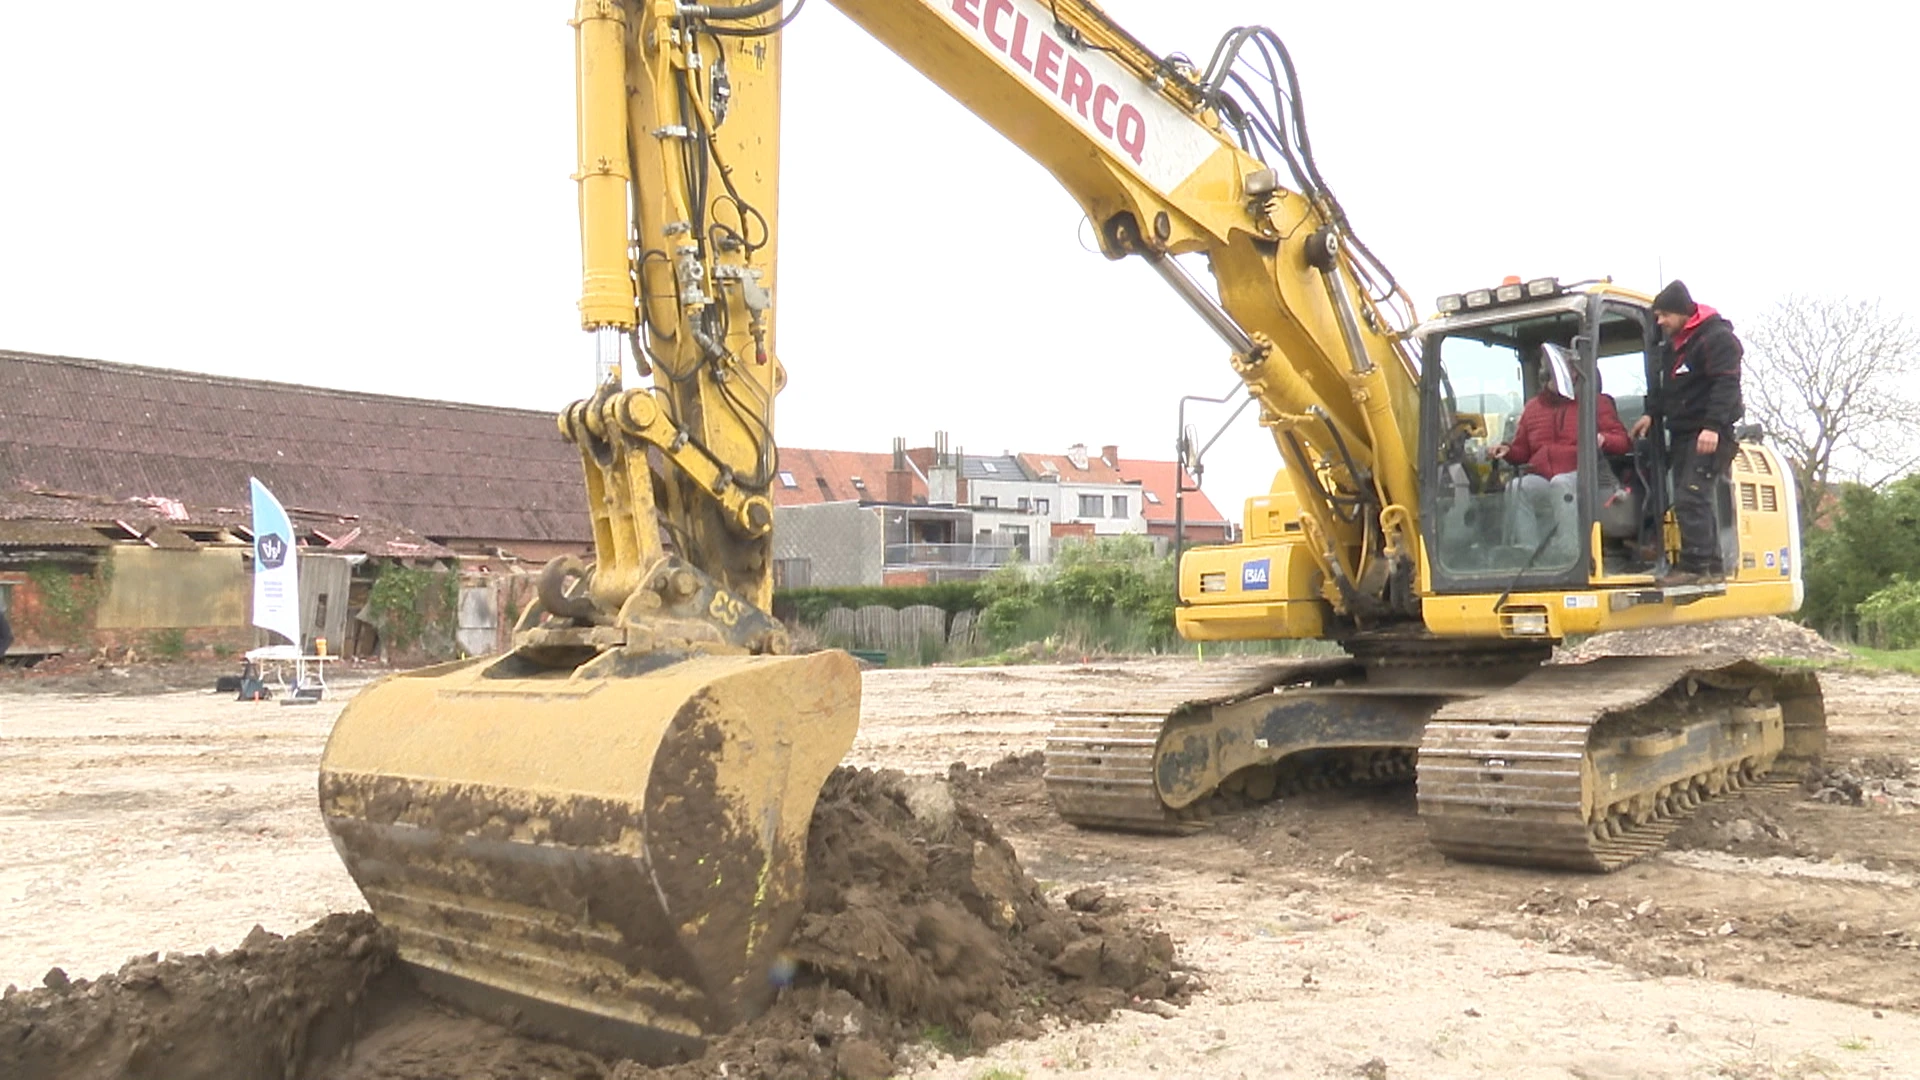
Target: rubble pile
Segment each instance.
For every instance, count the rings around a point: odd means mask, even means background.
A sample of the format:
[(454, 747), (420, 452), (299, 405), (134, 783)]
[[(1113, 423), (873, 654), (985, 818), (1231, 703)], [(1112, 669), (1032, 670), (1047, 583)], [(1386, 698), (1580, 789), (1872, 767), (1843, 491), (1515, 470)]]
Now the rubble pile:
[(1732, 655), (1757, 659), (1784, 658), (1811, 660), (1846, 660), (1852, 655), (1812, 630), (1780, 618), (1768, 616), (1606, 633), (1592, 636), (1571, 649), (1563, 647), (1556, 652), (1557, 662), (1579, 662), (1605, 656), (1628, 655), (1688, 655), (1698, 653)]
[(1809, 771), (1801, 784), (1811, 800), (1832, 804), (1902, 810), (1920, 810), (1920, 774), (1909, 759), (1888, 755), (1876, 755), (1863, 758), (1855, 758), (1843, 763), (1826, 763)]

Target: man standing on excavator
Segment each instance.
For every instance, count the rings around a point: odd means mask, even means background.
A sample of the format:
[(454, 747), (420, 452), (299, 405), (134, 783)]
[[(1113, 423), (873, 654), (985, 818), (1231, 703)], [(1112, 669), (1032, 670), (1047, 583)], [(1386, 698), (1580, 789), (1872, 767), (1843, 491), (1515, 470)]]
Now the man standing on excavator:
[(1658, 293), (1651, 308), (1664, 337), (1658, 353), (1664, 378), (1648, 397), (1646, 414), (1634, 423), (1633, 436), (1644, 437), (1656, 419), (1662, 419), (1669, 434), (1674, 512), (1681, 540), (1678, 563), (1658, 580), (1662, 586), (1691, 585), (1720, 578), (1724, 575), (1713, 499), (1719, 479), (1725, 475), (1735, 449), (1733, 425), (1744, 413), (1741, 391), (1742, 345), (1733, 333), (1732, 324), (1710, 307), (1694, 303), (1685, 284), (1676, 279)]

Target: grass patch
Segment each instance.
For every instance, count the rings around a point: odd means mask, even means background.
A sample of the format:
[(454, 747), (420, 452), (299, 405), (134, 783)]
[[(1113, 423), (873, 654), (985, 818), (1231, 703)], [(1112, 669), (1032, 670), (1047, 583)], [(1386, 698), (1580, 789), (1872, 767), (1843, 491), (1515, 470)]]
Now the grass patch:
[(1765, 666), (1781, 670), (1802, 670), (1815, 671), (1844, 669), (1859, 666), (1854, 658), (1759, 657), (1758, 661)]
[(968, 1056), (972, 1050), (970, 1039), (942, 1025), (932, 1023), (921, 1030), (921, 1041), (940, 1051), (954, 1057)]
[(975, 1080), (1026, 1080), (1026, 1073), (1022, 1070), (996, 1067), (978, 1074)]
[(1731, 1060), (1720, 1064), (1712, 1075), (1727, 1080), (1835, 1080), (1840, 1075), (1835, 1064), (1810, 1054), (1803, 1054), (1783, 1062), (1756, 1051), (1743, 1059)]
[(1769, 667), (1781, 670), (1806, 671), (1846, 671), (1866, 673), (1891, 673), (1920, 675), (1920, 649), (1890, 650), (1857, 645), (1847, 645), (1850, 656), (1829, 658), (1774, 657), (1761, 658), (1760, 662)]
[(1848, 666), (1910, 674), (1920, 674), (1920, 648), (1898, 650), (1873, 648), (1862, 646), (1852, 646), (1851, 651), (1855, 654), (1856, 663)]

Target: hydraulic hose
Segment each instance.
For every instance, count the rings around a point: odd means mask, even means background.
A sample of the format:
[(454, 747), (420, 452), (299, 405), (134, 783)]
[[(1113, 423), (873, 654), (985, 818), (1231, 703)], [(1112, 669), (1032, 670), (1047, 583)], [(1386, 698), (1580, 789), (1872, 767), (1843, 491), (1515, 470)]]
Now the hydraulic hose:
[(747, 4), (732, 6), (722, 6), (699, 4), (683, 6), (680, 10), (682, 14), (691, 17), (724, 20), (742, 20), (756, 17), (780, 6), (783, 0), (754, 0)]

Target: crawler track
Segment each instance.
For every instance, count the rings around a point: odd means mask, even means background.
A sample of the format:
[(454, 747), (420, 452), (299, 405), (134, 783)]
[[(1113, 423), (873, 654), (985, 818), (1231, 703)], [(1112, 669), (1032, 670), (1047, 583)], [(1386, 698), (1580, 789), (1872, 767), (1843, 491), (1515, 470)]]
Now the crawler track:
[(1046, 786), (1060, 816), (1081, 827), (1164, 834), (1196, 832), (1214, 810), (1295, 790), (1403, 778), (1416, 747), (1419, 810), (1437, 849), (1459, 859), (1605, 872), (1657, 850), (1700, 802), (1759, 781), (1778, 760), (1819, 753), (1825, 721), (1815, 681), (1730, 657), (1627, 657), (1534, 668), (1506, 684), (1455, 685), (1444, 666), (1412, 681), (1400, 670), (1388, 686), (1369, 686), (1360, 663), (1344, 658), (1213, 666), (1173, 683), (1081, 703), (1062, 714), (1047, 742)]
[(1504, 689), (1445, 707), (1426, 728), (1418, 768), (1419, 807), (1432, 843), (1447, 855), (1467, 860), (1607, 872), (1660, 849), (1671, 832), (1702, 802), (1757, 781), (1774, 765), (1785, 744), (1785, 717), (1776, 693), (1778, 675), (1746, 660), (1692, 657), (1627, 657), (1543, 668)]
[(1083, 827), (1166, 834), (1188, 833), (1204, 827), (1196, 814), (1173, 811), (1162, 802), (1154, 777), (1162, 731), (1172, 717), (1248, 700), (1285, 685), (1303, 683), (1354, 667), (1350, 660), (1335, 658), (1209, 666), (1176, 681), (1135, 692), (1117, 693), (1080, 703), (1062, 712), (1047, 740), (1045, 782), (1051, 801), (1064, 820)]

